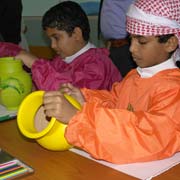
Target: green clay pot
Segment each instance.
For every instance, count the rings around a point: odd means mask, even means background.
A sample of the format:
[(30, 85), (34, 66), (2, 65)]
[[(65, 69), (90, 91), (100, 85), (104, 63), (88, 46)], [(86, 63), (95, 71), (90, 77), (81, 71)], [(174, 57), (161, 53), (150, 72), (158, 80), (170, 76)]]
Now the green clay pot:
[(4, 58), (0, 58), (0, 104), (1, 104), (7, 108), (7, 110), (17, 110), (20, 104), (25, 97), (31, 92), (32, 88), (32, 80), (30, 75), (25, 71), (24, 72), (23, 66), (21, 61), (16, 59), (16, 60), (12, 57), (2, 57)]

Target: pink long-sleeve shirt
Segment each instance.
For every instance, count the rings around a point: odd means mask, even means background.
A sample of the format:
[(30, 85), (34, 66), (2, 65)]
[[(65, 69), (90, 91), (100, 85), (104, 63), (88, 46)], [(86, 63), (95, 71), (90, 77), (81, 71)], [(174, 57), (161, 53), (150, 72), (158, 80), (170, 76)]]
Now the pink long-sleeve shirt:
[[(57, 90), (62, 83), (67, 83), (67, 82), (71, 83), (76, 86), (82, 88), (84, 87), (92, 89), (111, 89), (113, 83), (121, 80), (121, 76), (120, 73), (116, 67), (112, 62), (109, 57), (109, 51), (104, 48), (91, 48), (85, 52), (74, 59), (71, 63), (67, 63), (62, 60), (59, 56), (57, 56), (51, 60), (41, 59), (41, 58), (36, 60), (31, 69), (32, 73), (32, 77), (38, 89), (45, 90)], [(19, 46), (10, 43), (6, 43), (2, 42), (4, 43), (0, 43), (0, 56), (14, 56), (19, 53), (21, 49)]]
[(64, 83), (69, 82), (78, 87), (87, 87), (91, 89), (110, 89), (113, 83), (122, 80), (119, 72), (115, 66), (111, 61), (108, 56), (108, 51), (105, 49), (92, 48), (87, 51), (76, 58), (75, 60), (68, 64), (59, 57), (54, 58), (52, 61), (45, 61), (43, 58), (35, 62), (32, 67), (32, 71), (33, 79), (39, 89), (50, 90), (55, 90), (59, 88), (60, 84)]

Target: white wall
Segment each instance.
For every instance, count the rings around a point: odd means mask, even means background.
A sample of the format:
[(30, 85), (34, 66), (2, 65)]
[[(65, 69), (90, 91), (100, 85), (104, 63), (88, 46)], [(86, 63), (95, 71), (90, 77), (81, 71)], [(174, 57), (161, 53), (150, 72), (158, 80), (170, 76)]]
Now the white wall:
[[(31, 46), (46, 46), (50, 43), (49, 42), (47, 38), (42, 29), (41, 24), (41, 19), (43, 15), (49, 8), (63, 0), (22, 0), (23, 4), (23, 15), (24, 21), (28, 29), (27, 30), (26, 34), (25, 34), (28, 41), (28, 44)], [(90, 37), (90, 41), (96, 45), (97, 46), (103, 46), (103, 45), (102, 41), (99, 41), (97, 37), (97, 16), (88, 16), (89, 20), (91, 29)], [(80, 2), (86, 2), (93, 1), (97, 2), (101, 0), (75, 0), (73, 1)]]
[(50, 7), (58, 3), (60, 1), (58, 0), (22, 0), (23, 6), (23, 16), (42, 16), (45, 12)]
[[(63, 0), (22, 0), (23, 6), (23, 16), (42, 16), (45, 12), (46, 11), (52, 6), (60, 2), (61, 1), (65, 1)], [(79, 3), (90, 2), (100, 2), (100, 0), (74, 0), (74, 1)]]

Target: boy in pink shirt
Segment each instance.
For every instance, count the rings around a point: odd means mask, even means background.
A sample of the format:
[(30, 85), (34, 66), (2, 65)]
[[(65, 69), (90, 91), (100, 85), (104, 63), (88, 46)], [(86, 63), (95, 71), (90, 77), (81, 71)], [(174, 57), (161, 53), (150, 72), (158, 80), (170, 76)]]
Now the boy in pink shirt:
[(57, 55), (54, 59), (50, 60), (41, 59), (25, 51), (14, 45), (7, 43), (0, 43), (0, 56), (14, 56), (18, 59), (21, 59), (25, 65), (31, 69), (32, 75), (33, 80), (38, 89), (45, 90), (57, 90), (61, 84), (69, 82), (76, 86), (81, 88), (86, 87), (92, 89), (108, 89), (110, 90), (113, 83), (121, 80), (121, 76), (118, 70), (108, 57), (109, 53), (107, 49), (101, 48), (97, 48), (89, 42), (89, 37), (90, 29), (88, 19), (85, 13), (82, 9), (78, 4), (74, 2), (69, 1), (60, 3), (49, 9), (45, 14), (43, 18), (42, 23), (43, 28), (51, 41), (51, 47), (56, 51)]

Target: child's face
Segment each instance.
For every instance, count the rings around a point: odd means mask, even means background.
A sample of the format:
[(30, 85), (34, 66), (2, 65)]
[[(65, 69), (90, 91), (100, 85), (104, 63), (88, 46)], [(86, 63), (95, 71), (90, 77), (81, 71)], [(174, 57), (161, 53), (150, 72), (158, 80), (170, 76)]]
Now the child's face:
[(80, 39), (78, 33), (74, 32), (73, 32), (71, 36), (65, 31), (61, 30), (57, 30), (56, 28), (47, 28), (46, 31), (47, 35), (50, 39), (51, 41), (51, 45), (52, 49), (54, 49), (57, 54), (58, 55), (62, 58), (64, 59), (66, 57), (70, 56), (74, 54), (81, 49), (81, 37)]
[(132, 56), (137, 65), (142, 68), (149, 67), (159, 64), (165, 61), (169, 58), (169, 53), (167, 49), (167, 44), (165, 43), (160, 43), (158, 42), (158, 38), (154, 36), (147, 36), (131, 35), (131, 43), (130, 50), (132, 54)]

